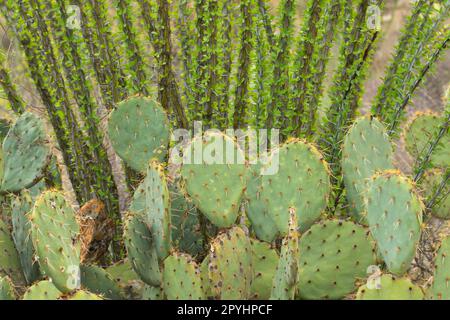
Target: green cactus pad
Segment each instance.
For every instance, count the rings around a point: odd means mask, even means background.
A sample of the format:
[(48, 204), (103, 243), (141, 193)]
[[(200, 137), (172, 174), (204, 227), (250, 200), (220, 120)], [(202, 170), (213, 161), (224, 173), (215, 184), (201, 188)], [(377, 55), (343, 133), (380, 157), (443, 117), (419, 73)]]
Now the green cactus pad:
[(171, 224), (170, 201), (170, 197), (164, 172), (162, 166), (155, 161), (153, 161), (148, 165), (147, 174), (143, 182), (145, 197), (144, 221), (149, 227), (154, 240), (154, 244), (159, 258), (161, 260), (165, 259), (169, 254), (171, 246)]
[(304, 299), (339, 299), (354, 291), (357, 279), (366, 277), (367, 268), (376, 262), (373, 241), (369, 238), (367, 229), (350, 221), (326, 220), (313, 225), (300, 239), (299, 277), (298, 296)]
[(445, 237), (442, 241), (435, 258), (435, 267), (433, 279), (433, 283), (429, 291), (430, 298), (437, 300), (450, 300), (450, 237)]
[(203, 260), (200, 266), (200, 268), (202, 276), (201, 275), (203, 289), (206, 299), (213, 299), (213, 295), (210, 278), (209, 277), (209, 267), (210, 261), (209, 256), (206, 256)]
[(9, 192), (15, 192), (33, 185), (43, 175), (43, 171), (50, 160), (50, 153), (47, 145), (44, 127), (41, 119), (29, 112), (24, 112), (17, 120), (9, 132), (3, 143), (4, 169), (1, 190)]
[(368, 179), (372, 177), (376, 172), (389, 169), (393, 169), (393, 148), (388, 136), (384, 127), (377, 119), (366, 116), (356, 120), (349, 130), (344, 140), (342, 152), (342, 171), (351, 213), (360, 222), (362, 222), (365, 209), (364, 202), (364, 194), (367, 187)]
[(209, 258), (208, 273), (211, 284), (211, 290), (214, 296), (223, 300), (233, 300), (248, 299), (251, 295), (251, 285), (253, 277), (252, 258), (252, 249), (250, 239), (240, 227), (234, 227), (225, 232), (221, 233), (212, 241), (211, 245)]
[(416, 247), (420, 238), (422, 219), (422, 213), (424, 206), (419, 198), (415, 194), (413, 183), (410, 179), (403, 176), (398, 171), (387, 171), (377, 174), (370, 179), (366, 195), (367, 220), (370, 228), (371, 233), (376, 241), (378, 250), (386, 264), (389, 271), (394, 274), (401, 275), (407, 271), (414, 256), (416, 251)]
[(413, 284), (410, 279), (405, 277), (401, 278), (397, 278), (391, 275), (386, 274), (370, 282), (371, 285), (365, 284), (359, 288), (356, 296), (356, 300), (424, 300), (424, 294), (420, 287)]
[[(168, 186), (171, 201), (170, 208), (171, 215), (170, 219), (171, 227), (171, 233), (172, 245), (180, 251), (185, 252), (194, 256), (203, 251), (204, 244), (202, 235), (200, 231), (199, 213), (196, 207), (183, 196), (185, 195), (172, 184), (168, 185)], [(131, 211), (141, 214), (145, 213), (145, 195), (144, 182), (142, 182), (135, 191), (130, 207)]]
[(252, 283), (251, 290), (252, 294), (250, 298), (255, 299), (266, 300), (270, 298), (272, 287), (272, 283), (278, 263), (279, 257), (275, 249), (271, 248), (270, 244), (253, 239), (251, 240), (252, 246), (252, 262), (254, 273), (254, 277)]
[(23, 297), (23, 300), (56, 300), (60, 298), (62, 294), (53, 284), (52, 282), (47, 280), (43, 280), (36, 283), (27, 289)]
[(78, 290), (73, 294), (67, 297), (64, 297), (61, 299), (66, 300), (104, 300), (103, 297), (87, 291), (83, 290)]
[(25, 280), (20, 263), (20, 259), (15, 247), (8, 228), (6, 224), (1, 220), (0, 221), (0, 276), (8, 276), (12, 280), (15, 285), (19, 286), (25, 284)]
[(155, 287), (146, 285), (144, 288), (142, 295), (142, 300), (163, 300), (163, 296), (164, 296), (162, 289), (159, 287)]
[(81, 265), (81, 286), (86, 289), (93, 293), (101, 295), (107, 299), (114, 300), (121, 300), (122, 298), (120, 289), (114, 281), (113, 279), (106, 271), (99, 267), (91, 265), (92, 266)]
[[(427, 199), (431, 199), (442, 180), (444, 176), (445, 170), (438, 168), (426, 170), (421, 181), (421, 188), (423, 192), (423, 197)], [(450, 186), (448, 183), (444, 188), (442, 194), (445, 196), (437, 202), (432, 208), (431, 213), (436, 217), (440, 219), (450, 219)]]
[(298, 266), (299, 254), (299, 237), (297, 229), (298, 222), (297, 221), (297, 215), (294, 209), (291, 209), (289, 219), (289, 231), (282, 243), (280, 256), (273, 280), (273, 285), (270, 297), (271, 300), (293, 300), (295, 296), (298, 282), (299, 270)]
[(271, 156), (271, 162), (262, 167), (273, 166), (272, 162), (279, 160), (279, 168), (277, 173), (272, 175), (263, 175), (261, 178), (261, 189), (260, 196), (269, 213), (282, 235), (286, 235), (288, 231), (289, 209), (292, 208), (297, 212), (300, 231), (304, 231), (320, 217), (327, 204), (331, 187), (329, 176), (329, 170), (320, 153), (314, 146), (300, 140), (292, 139), (274, 151)]
[(66, 293), (72, 291), (80, 287), (80, 269), (79, 265), (80, 257), (80, 245), (77, 240), (79, 232), (79, 227), (75, 218), (75, 213), (73, 209), (66, 201), (62, 193), (55, 191), (47, 191), (40, 196), (36, 201), (31, 217), (31, 233), (33, 243), (41, 270), (51, 279), (53, 283), (61, 292)]
[(169, 125), (167, 117), (163, 109), (157, 102), (145, 97), (132, 97), (118, 104), (116, 109), (112, 112), (108, 124), (108, 131), (111, 142), (114, 149), (121, 158), (133, 169), (142, 172), (146, 170), (149, 160), (155, 158), (161, 161), (166, 157), (169, 140)]
[[(188, 146), (184, 155), (183, 165), (181, 171), (187, 193), (192, 198), (193, 202), (210, 221), (215, 225), (221, 228), (230, 227), (237, 219), (241, 201), (246, 184), (246, 167), (243, 163), (244, 155), (242, 151), (232, 139), (220, 133), (208, 131), (202, 138), (198, 137), (193, 140)], [(198, 160), (196, 156), (199, 150), (202, 151), (203, 157)]]
[[(139, 289), (141, 286), (142, 288), (146, 285), (140, 279), (139, 275), (135, 272), (129, 258), (126, 258), (106, 268), (105, 270), (110, 276), (121, 290), (121, 296), (125, 299), (133, 299), (140, 298), (141, 293)], [(139, 290), (133, 290), (136, 286)], [(135, 294), (135, 293), (137, 293), (137, 298)]]
[(6, 277), (0, 277), (0, 301), (3, 300), (16, 300), (16, 297), (14, 291), (14, 286), (12, 282), (9, 278), (10, 277), (4, 276)]
[(173, 246), (178, 248), (179, 251), (185, 252), (193, 256), (200, 254), (204, 249), (204, 243), (200, 225), (199, 212), (192, 203), (188, 202), (182, 193), (172, 186), (169, 189), (171, 193), (171, 234)]
[(113, 280), (121, 286), (126, 285), (128, 282), (137, 280), (139, 277), (136, 272), (135, 272), (129, 259), (125, 259), (125, 260), (120, 261), (106, 268), (105, 271), (110, 275)]
[[(416, 158), (426, 151), (429, 146), (429, 140), (433, 138), (438, 131), (440, 126), (444, 121), (442, 117), (433, 113), (426, 113), (418, 112), (413, 117), (409, 124), (405, 129), (405, 147), (412, 157)], [(440, 167), (448, 166), (450, 162), (450, 148), (448, 147), (450, 144), (450, 132), (447, 132), (442, 138), (432, 154), (430, 161), (433, 166)]]
[(128, 252), (128, 256), (135, 271), (145, 283), (154, 286), (159, 286), (161, 283), (161, 271), (160, 273), (158, 258), (153, 237), (148, 227), (143, 221), (142, 217), (133, 213), (129, 213), (126, 218), (124, 226), (124, 241)]
[(30, 237), (31, 227), (29, 219), (29, 214), (33, 207), (33, 200), (29, 191), (23, 190), (19, 196), (13, 196), (11, 203), (12, 210), (11, 211), (11, 218), (13, 230), (12, 237), (19, 255), (23, 272), (28, 284), (31, 284), (40, 278), (39, 264), (35, 260), (35, 251)]
[(246, 213), (251, 223), (251, 226), (257, 238), (267, 242), (272, 242), (276, 237), (278, 233), (278, 229), (273, 221), (266, 205), (261, 197), (261, 183), (262, 177), (260, 174), (260, 165), (254, 165), (250, 167), (249, 174), (250, 176), (245, 194), (247, 201)]
[(164, 260), (163, 283), (163, 290), (168, 300), (200, 300), (204, 299), (204, 296), (200, 269), (197, 264), (192, 258), (192, 257), (186, 254), (174, 252)]

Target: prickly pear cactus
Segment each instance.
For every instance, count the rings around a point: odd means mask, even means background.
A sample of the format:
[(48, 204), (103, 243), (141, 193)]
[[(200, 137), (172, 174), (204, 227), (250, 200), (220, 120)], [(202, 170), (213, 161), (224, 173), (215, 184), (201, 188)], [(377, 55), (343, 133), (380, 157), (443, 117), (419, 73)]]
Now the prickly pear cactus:
[(401, 278), (397, 278), (389, 274), (385, 274), (371, 282), (371, 285), (365, 284), (359, 288), (356, 296), (356, 300), (424, 300), (424, 294), (421, 288), (412, 283), (411, 280), (405, 277)]
[(75, 218), (75, 213), (73, 209), (66, 201), (63, 194), (57, 191), (47, 191), (37, 199), (31, 215), (31, 234), (33, 243), (41, 269), (52, 281), (55, 286), (63, 293), (70, 292), (80, 287), (80, 246), (77, 240), (79, 232), (79, 227)]
[(437, 252), (435, 259), (435, 269), (433, 279), (433, 283), (429, 291), (429, 295), (431, 299), (440, 300), (450, 300), (450, 237), (446, 237), (442, 242)]
[(305, 233), (301, 236), (300, 241), (299, 275), (298, 296), (304, 299), (339, 299), (355, 290), (355, 281), (366, 276), (368, 267), (375, 264), (374, 244), (365, 228), (350, 221), (330, 220), (325, 220), (314, 225)]
[(369, 183), (366, 195), (367, 220), (370, 228), (371, 233), (376, 241), (378, 250), (386, 264), (389, 271), (394, 274), (401, 275), (407, 271), (415, 254), (421, 231), (423, 204), (416, 194), (414, 188), (412, 181), (408, 178), (403, 176), (397, 171), (392, 170), (379, 173), (372, 177)]
[(143, 217), (143, 221), (146, 223), (150, 230), (159, 259), (162, 260), (168, 256), (171, 245), (171, 224), (170, 201), (170, 197), (164, 172), (162, 167), (157, 161), (153, 161), (148, 165), (147, 174), (143, 182), (143, 189), (145, 196), (145, 208)]
[(35, 251), (30, 236), (31, 228), (31, 224), (29, 220), (29, 215), (34, 203), (29, 191), (23, 190), (19, 196), (13, 196), (11, 203), (12, 210), (11, 211), (11, 218), (13, 230), (12, 233), (12, 237), (19, 255), (20, 260), (23, 272), (27, 282), (29, 285), (39, 279), (40, 275), (39, 265), (35, 259)]
[[(172, 245), (182, 252), (185, 252), (194, 256), (203, 251), (204, 247), (204, 243), (200, 228), (199, 213), (196, 207), (190, 202), (188, 202), (183, 193), (177, 187), (170, 183), (168, 187), (170, 194), (170, 209), (171, 215), (170, 220)], [(145, 203), (146, 199), (145, 186), (145, 181), (143, 181), (136, 190), (130, 205), (130, 211), (132, 211), (142, 215), (145, 213)]]
[(66, 297), (63, 297), (60, 299), (65, 300), (104, 300), (102, 296), (83, 290), (79, 290), (74, 293)]
[(245, 194), (247, 202), (246, 212), (251, 224), (251, 226), (257, 238), (267, 242), (272, 242), (276, 237), (278, 233), (278, 229), (271, 217), (271, 216), (265, 203), (261, 197), (261, 186), (262, 176), (260, 173), (261, 165), (251, 165), (249, 171), (249, 176), (248, 183)]
[[(221, 228), (229, 227), (234, 224), (237, 218), (241, 201), (246, 184), (246, 169), (244, 155), (242, 151), (232, 139), (220, 133), (208, 131), (202, 138), (198, 137), (193, 140), (186, 149), (184, 156), (184, 160), (181, 172), (185, 188), (193, 202), (212, 223)], [(198, 153), (203, 156), (199, 158)]]
[(25, 111), (17, 120), (9, 132), (3, 143), (4, 169), (2, 184), (1, 189), (4, 191), (15, 192), (33, 185), (43, 175), (43, 171), (48, 163), (50, 154), (47, 145), (45, 133), (42, 121), (35, 115)]
[(145, 285), (142, 295), (142, 300), (163, 300), (164, 294), (161, 288), (159, 287), (155, 287), (147, 285), (146, 287)]
[(299, 256), (299, 237), (297, 229), (298, 222), (297, 221), (297, 215), (294, 209), (290, 209), (289, 224), (289, 231), (282, 243), (280, 256), (273, 280), (273, 285), (270, 297), (271, 300), (293, 300), (295, 296), (298, 282), (299, 272), (298, 264)]
[(1, 220), (0, 221), (0, 276), (8, 276), (12, 280), (15, 285), (25, 285), (25, 280), (23, 275), (19, 257), (15, 247), (8, 228), (6, 224)]
[(111, 114), (108, 124), (108, 131), (111, 142), (114, 149), (117, 153), (129, 166), (137, 171), (142, 172), (146, 170), (149, 160), (155, 158), (161, 161), (166, 157), (169, 140), (169, 126), (167, 117), (163, 109), (156, 101), (143, 97), (132, 97), (118, 104), (116, 108)]
[(270, 297), (273, 279), (276, 271), (279, 259), (278, 253), (267, 243), (253, 239), (251, 240), (252, 246), (252, 262), (254, 273), (251, 290), (252, 294), (251, 298), (253, 299), (268, 300)]
[(242, 229), (236, 226), (220, 234), (212, 241), (209, 256), (208, 274), (210, 281), (212, 294), (217, 298), (224, 300), (233, 300), (248, 299), (251, 294), (251, 286), (253, 277), (252, 258), (252, 249), (250, 239)]
[(129, 213), (126, 218), (124, 226), (124, 241), (128, 252), (128, 256), (135, 271), (145, 283), (154, 286), (159, 286), (161, 283), (161, 273), (159, 267), (158, 257), (152, 235), (148, 227), (143, 221), (142, 217), (133, 213)]
[(171, 231), (172, 245), (180, 251), (185, 252), (193, 256), (200, 254), (204, 249), (204, 241), (200, 226), (199, 212), (192, 203), (189, 203), (181, 192), (173, 186), (169, 186), (171, 202)]
[(23, 300), (56, 300), (60, 298), (62, 294), (53, 284), (51, 281), (46, 280), (42, 280), (34, 284), (27, 289), (23, 297)]
[[(426, 170), (421, 181), (421, 189), (423, 190), (423, 194), (424, 198), (430, 199), (434, 194), (436, 190), (441, 182), (445, 172), (443, 169), (437, 168)], [(442, 192), (442, 194), (445, 196), (435, 204), (431, 210), (431, 213), (436, 217), (440, 219), (450, 219), (450, 186), (448, 183)]]
[(145, 286), (144, 282), (141, 280), (139, 275), (135, 272), (133, 267), (130, 261), (131, 260), (127, 258), (104, 269), (111, 277), (120, 289), (121, 290), (121, 294), (124, 299), (132, 299), (130, 300), (140, 299), (142, 291), (141, 289)]
[(383, 171), (389, 169), (393, 169), (393, 149), (391, 143), (384, 127), (376, 118), (366, 116), (356, 120), (349, 130), (344, 140), (342, 151), (342, 167), (343, 177), (346, 189), (346, 193), (352, 215), (359, 220), (363, 220), (363, 214), (365, 210), (364, 201), (364, 194), (367, 187), (368, 179), (374, 175), (377, 171)]
[(5, 276), (6, 277), (0, 277), (0, 301), (3, 300), (16, 300), (16, 297), (14, 291), (14, 286), (9, 277)]
[(212, 285), (209, 277), (210, 259), (208, 255), (203, 259), (203, 260), (200, 266), (200, 268), (202, 276), (201, 277), (202, 281), (203, 291), (205, 295), (205, 298), (209, 300), (214, 298), (214, 295), (212, 291)]
[(99, 267), (91, 265), (81, 265), (81, 286), (86, 289), (93, 293), (101, 295), (107, 299), (114, 300), (121, 300), (122, 298), (120, 289), (109, 274), (106, 271)]
[(289, 209), (292, 208), (297, 212), (300, 231), (304, 231), (320, 217), (327, 204), (331, 187), (328, 167), (319, 151), (312, 145), (300, 140), (293, 139), (283, 145), (272, 153), (270, 162), (262, 167), (265, 169), (276, 166), (276, 162), (279, 161), (278, 172), (271, 175), (265, 175), (261, 176), (260, 196), (274, 222), (282, 235), (286, 235), (288, 231)]
[(164, 260), (163, 283), (163, 290), (168, 300), (200, 300), (204, 299), (204, 295), (200, 269), (196, 262), (192, 258), (192, 257), (186, 254), (174, 252)]
[[(432, 139), (439, 129), (440, 124), (444, 122), (441, 116), (430, 112), (425, 113), (421, 112), (417, 112), (413, 117), (409, 124), (405, 129), (405, 145), (408, 152), (415, 158), (416, 158), (429, 147), (428, 143), (430, 139)], [(450, 132), (447, 132), (441, 139), (439, 144), (435, 149), (430, 160), (431, 164), (437, 167), (446, 167), (450, 161), (450, 148), (447, 147), (450, 145)]]

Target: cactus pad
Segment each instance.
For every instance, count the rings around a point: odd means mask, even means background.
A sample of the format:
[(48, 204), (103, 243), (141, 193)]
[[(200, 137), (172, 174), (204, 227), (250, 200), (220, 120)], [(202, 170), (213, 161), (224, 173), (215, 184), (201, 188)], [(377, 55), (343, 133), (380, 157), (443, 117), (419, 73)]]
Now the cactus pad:
[(116, 109), (111, 114), (108, 125), (108, 131), (111, 142), (114, 149), (121, 158), (132, 168), (141, 172), (145, 171), (150, 159), (156, 158), (162, 161), (167, 154), (167, 150), (169, 141), (169, 126), (167, 117), (161, 106), (156, 102), (150, 99), (143, 97), (132, 97), (118, 104)]
[(83, 290), (79, 290), (67, 297), (62, 297), (62, 300), (104, 300), (103, 297), (87, 291)]
[(358, 290), (356, 297), (356, 300), (424, 300), (424, 294), (420, 287), (413, 284), (409, 278), (397, 278), (391, 275), (383, 275), (370, 284), (375, 285), (379, 285), (379, 287), (373, 287), (366, 285), (361, 286)]
[(147, 174), (143, 182), (143, 188), (145, 196), (145, 208), (143, 218), (143, 220), (149, 228), (153, 238), (156, 251), (160, 260), (162, 260), (168, 256), (171, 245), (171, 223), (170, 202), (170, 198), (165, 176), (162, 166), (155, 161), (153, 161), (148, 165)]
[(28, 288), (23, 297), (23, 300), (57, 300), (63, 294), (53, 285), (52, 281), (44, 280), (34, 284)]
[(359, 220), (361, 220), (365, 209), (363, 196), (367, 187), (367, 181), (378, 171), (383, 171), (389, 169), (393, 169), (393, 148), (384, 127), (376, 118), (367, 117), (358, 118), (349, 130), (344, 140), (342, 152), (342, 165), (343, 177), (346, 188), (351, 214)]
[(437, 252), (435, 259), (435, 269), (433, 279), (433, 283), (430, 289), (430, 295), (432, 299), (439, 300), (450, 300), (450, 237), (448, 237), (443, 239), (441, 244)]
[(135, 271), (145, 283), (154, 286), (159, 286), (161, 283), (161, 271), (160, 273), (158, 258), (152, 235), (149, 229), (140, 216), (133, 213), (129, 213), (126, 218), (124, 226), (124, 239), (128, 254), (128, 256)]
[(24, 112), (17, 120), (9, 132), (3, 143), (4, 170), (1, 189), (4, 191), (15, 192), (33, 185), (43, 175), (43, 171), (50, 160), (50, 154), (46, 139), (43, 123), (37, 116), (28, 112)]
[(145, 286), (142, 295), (142, 300), (162, 300), (163, 298), (163, 292), (161, 288), (160, 287), (156, 287), (150, 286), (146, 285), (148, 286)]
[(424, 207), (420, 199), (416, 196), (412, 182), (397, 171), (387, 171), (376, 174), (370, 181), (366, 196), (367, 219), (371, 233), (376, 241), (378, 249), (390, 272), (397, 275), (402, 275), (408, 269), (416, 251), (416, 247), (420, 238), (422, 219), (422, 211)]
[[(260, 196), (266, 207), (273, 221), (274, 221), (282, 235), (286, 235), (288, 231), (289, 209), (292, 208), (297, 212), (300, 231), (304, 231), (320, 217), (327, 204), (331, 187), (329, 176), (329, 170), (319, 151), (312, 145), (299, 140), (294, 139), (289, 141), (274, 151), (271, 156), (271, 161), (277, 161), (279, 158), (279, 169), (277, 173), (273, 175), (263, 175), (261, 178), (261, 189)], [(271, 166), (274, 164), (266, 164)]]
[(36, 201), (31, 217), (31, 232), (33, 244), (36, 251), (37, 258), (42, 271), (51, 279), (53, 283), (61, 292), (66, 293), (72, 291), (80, 287), (80, 269), (79, 265), (80, 257), (80, 247), (77, 241), (79, 231), (79, 227), (75, 218), (75, 213), (73, 209), (66, 201), (62, 193), (55, 191), (47, 191), (40, 196)]
[(273, 281), (273, 285), (270, 298), (272, 300), (293, 300), (295, 296), (298, 282), (299, 270), (298, 271), (299, 248), (299, 237), (297, 229), (298, 222), (297, 221), (297, 215), (294, 209), (291, 209), (289, 219), (289, 231), (285, 238), (283, 239), (279, 261), (276, 269)]
[(202, 234), (200, 228), (199, 212), (192, 203), (188, 202), (182, 193), (173, 186), (169, 188), (171, 195), (171, 232), (172, 244), (180, 251), (185, 252), (193, 256), (200, 254), (204, 248), (204, 243)]
[(176, 253), (174, 252), (164, 260), (163, 283), (163, 290), (168, 300), (200, 300), (204, 299), (204, 296), (200, 269), (195, 261), (188, 254)]
[(112, 277), (114, 281), (122, 285), (122, 284), (126, 284), (127, 282), (135, 280), (139, 278), (137, 274), (134, 270), (131, 264), (129, 259), (125, 259), (125, 260), (120, 261), (106, 268), (105, 271)]
[(8, 228), (6, 224), (1, 220), (0, 221), (0, 276), (8, 276), (12, 280), (15, 285), (21, 285), (25, 284), (25, 280), (23, 275), (19, 257), (15, 247)]
[(371, 265), (375, 264), (374, 246), (365, 228), (350, 221), (328, 220), (313, 225), (300, 239), (299, 278), (299, 284), (298, 289), (300, 298), (309, 299), (338, 299), (343, 297), (355, 289), (355, 283), (358, 278), (362, 278), (366, 276), (367, 268)]
[(252, 165), (249, 170), (249, 180), (245, 194), (247, 201), (246, 213), (251, 223), (251, 226), (258, 239), (268, 242), (272, 242), (276, 237), (278, 233), (278, 229), (273, 221), (266, 205), (261, 197), (261, 181), (262, 177), (260, 174), (260, 165)]
[(254, 273), (254, 277), (252, 283), (252, 299), (257, 299), (266, 300), (270, 298), (272, 287), (272, 283), (278, 263), (279, 257), (275, 249), (272, 249), (270, 244), (256, 240), (251, 240), (252, 244), (252, 262)]
[(108, 299), (115, 300), (122, 300), (120, 289), (109, 274), (106, 271), (99, 267), (91, 265), (92, 266), (81, 265), (81, 283), (82, 287), (88, 290), (93, 293), (98, 294)]
[(202, 276), (201, 275), (203, 289), (206, 299), (213, 299), (213, 295), (212, 291), (211, 282), (209, 276), (209, 268), (210, 260), (208, 254), (203, 260), (200, 266), (200, 268)]
[(231, 300), (248, 299), (251, 294), (251, 285), (253, 277), (252, 258), (252, 249), (250, 239), (240, 227), (234, 227), (225, 232), (221, 233), (212, 241), (211, 245), (209, 258), (208, 273), (211, 284), (211, 290), (213, 295), (223, 300)]
[[(192, 199), (194, 203), (209, 220), (215, 225), (221, 228), (229, 227), (236, 221), (238, 214), (241, 201), (246, 184), (246, 167), (243, 163), (244, 155), (242, 151), (232, 139), (220, 133), (214, 132), (208, 132), (202, 138), (198, 137), (193, 140), (188, 146), (184, 155), (184, 162), (181, 171), (185, 186), (187, 192)], [(201, 159), (197, 159), (198, 150), (202, 151), (203, 156)]]
[(15, 300), (16, 298), (14, 291), (14, 286), (9, 277), (5, 276), (6, 277), (0, 277), (0, 301), (3, 300)]
[(33, 206), (33, 200), (29, 191), (23, 190), (19, 196), (13, 196), (11, 203), (12, 210), (11, 211), (12, 225), (13, 229), (12, 236), (14, 242), (20, 258), (22, 269), (28, 284), (35, 282), (40, 276), (39, 264), (35, 260), (35, 251), (30, 237), (31, 227), (29, 216)]

